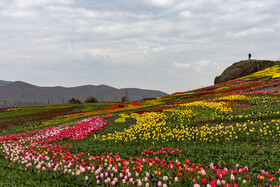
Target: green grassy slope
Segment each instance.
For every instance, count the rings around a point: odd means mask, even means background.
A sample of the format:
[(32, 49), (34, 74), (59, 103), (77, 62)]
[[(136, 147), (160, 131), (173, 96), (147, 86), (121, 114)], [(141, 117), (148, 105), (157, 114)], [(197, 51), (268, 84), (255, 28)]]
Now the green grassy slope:
[[(133, 183), (139, 184), (138, 178), (143, 185), (147, 183), (155, 185), (155, 179), (169, 186), (203, 184), (203, 177), (209, 185), (211, 181), (219, 179), (217, 172), (210, 168), (212, 163), (218, 167), (230, 169), (238, 169), (248, 167), (250, 171), (233, 173), (237, 180), (231, 180), (229, 171), (220, 181), (225, 180), (229, 185), (250, 186), (256, 184), (263, 187), (266, 183), (273, 185), (278, 185), (280, 162), (279, 147), (280, 139), (279, 120), (280, 96), (277, 90), (280, 83), (280, 66), (277, 65), (245, 77), (224, 83), (186, 92), (178, 93), (163, 97), (135, 102), (117, 103), (72, 105), (1, 109), (0, 114), (0, 143), (1, 149), (0, 164), (0, 185), (24, 185), (28, 184), (37, 186), (56, 185), (62, 186), (77, 185), (93, 186), (100, 182), (100, 186), (106, 186), (105, 178), (94, 173), (87, 172), (77, 175), (77, 170), (81, 167), (90, 166), (91, 162), (97, 169), (101, 163), (102, 172), (105, 173), (111, 158), (113, 164), (122, 164), (115, 174), (120, 184), (123, 179), (120, 175), (125, 166), (133, 175)], [(83, 139), (72, 139), (74, 135), (66, 139), (65, 133), (55, 140), (47, 139), (48, 143), (41, 141), (46, 131), (41, 134), (42, 130), (48, 128), (57, 134), (61, 132), (56, 129), (59, 125), (75, 121), (67, 126), (67, 130), (81, 123), (82, 125), (75, 129), (82, 133), (89, 124), (78, 120), (92, 116), (99, 116), (103, 121), (107, 121), (106, 125), (96, 132), (86, 133)], [(36, 168), (39, 162), (27, 161), (33, 165), (29, 167), (22, 163), (29, 149), (31, 155), (39, 157), (40, 161), (55, 163), (63, 163), (55, 171), (52, 166), (49, 172)], [(70, 172), (63, 173), (68, 163), (72, 159), (74, 163)], [(13, 161), (15, 155), (11, 156), (11, 150), (19, 150), (19, 160)], [(152, 176), (145, 182), (145, 176), (148, 171)], [(139, 162), (139, 159), (151, 159), (151, 162)], [(123, 160), (119, 160), (111, 155), (119, 155)], [(192, 172), (186, 169), (187, 165), (196, 171)], [(205, 170), (207, 175), (202, 177), (201, 170)], [(27, 145), (26, 149), (21, 149), (19, 145)], [(168, 176), (169, 180), (165, 181), (162, 176)], [(266, 92), (273, 87), (275, 92)], [(47, 155), (50, 159), (49, 161), (43, 160)], [(142, 166), (142, 171), (138, 168), (136, 163)], [(177, 176), (179, 180), (177, 184), (174, 180)], [(250, 175), (249, 180), (244, 174)], [(21, 138), (13, 136), (20, 134)], [(265, 176), (263, 180), (258, 175)], [(198, 181), (193, 183), (193, 177)], [(268, 177), (264, 171), (270, 173)], [(73, 176), (72, 171), (76, 171)], [(246, 184), (242, 181), (246, 179)], [(85, 180), (86, 175), (89, 179)], [(109, 116), (105, 114), (114, 114)], [(6, 146), (10, 143), (10, 147)]]

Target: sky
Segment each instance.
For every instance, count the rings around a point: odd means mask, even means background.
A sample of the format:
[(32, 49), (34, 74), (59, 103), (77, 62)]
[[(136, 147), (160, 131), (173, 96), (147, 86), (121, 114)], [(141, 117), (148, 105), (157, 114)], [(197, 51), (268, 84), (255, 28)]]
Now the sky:
[(280, 0), (274, 0), (135, 0), (0, 0), (0, 80), (13, 81), (21, 81), (40, 86), (60, 86), (71, 87), (85, 85), (99, 85), (104, 84), (118, 88), (136, 88), (160, 90), (170, 94), (176, 92), (181, 92), (213, 85), (215, 77), (221, 74), (223, 70), (235, 62), (248, 59), (248, 53), (252, 53), (252, 59), (279, 60), (280, 54)]

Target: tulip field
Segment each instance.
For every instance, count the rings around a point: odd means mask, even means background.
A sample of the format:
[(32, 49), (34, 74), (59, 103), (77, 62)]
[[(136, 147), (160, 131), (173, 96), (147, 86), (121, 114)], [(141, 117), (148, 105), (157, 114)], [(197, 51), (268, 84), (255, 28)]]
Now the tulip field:
[(0, 186), (146, 186), (205, 186), (209, 187), (220, 186), (280, 186), (280, 91), (280, 64), (253, 74), (220, 84), (157, 98), (145, 99), (138, 101), (119, 103), (100, 103), (73, 105), (69, 104), (0, 109)]

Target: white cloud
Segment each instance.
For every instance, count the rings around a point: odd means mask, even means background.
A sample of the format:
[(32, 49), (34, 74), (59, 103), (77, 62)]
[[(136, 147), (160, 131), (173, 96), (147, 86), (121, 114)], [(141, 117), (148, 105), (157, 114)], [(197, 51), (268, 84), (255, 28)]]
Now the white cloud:
[(4, 11), (0, 11), (0, 15), (10, 17), (22, 19), (26, 19), (35, 18), (39, 15), (37, 11), (31, 10), (32, 11), (24, 10), (15, 11), (13, 10), (2, 10)]
[[(81, 0), (77, 1), (69, 0), (16, 0), (0, 2), (0, 47), (1, 65), (10, 65), (0, 70), (0, 75), (6, 75), (2, 79), (10, 80), (16, 77), (24, 81), (27, 73), (31, 81), (32, 73), (41, 69), (51, 73), (52, 79), (48, 78), (48, 73), (36, 80), (46, 84), (51, 80), (59, 80), (61, 84), (71, 84), (74, 80), (82, 84), (95, 83), (111, 83), (112, 86), (122, 84), (125, 88), (127, 83), (135, 87), (146, 84), (155, 89), (159, 89), (170, 92), (183, 90), (190, 85), (212, 84), (215, 77), (226, 67), (239, 60), (246, 59), (249, 49), (255, 58), (265, 58), (278, 59), (279, 54), (277, 50), (280, 46), (280, 37), (279, 28), (280, 13), (275, 7), (280, 7), (280, 2), (276, 0), (251, 0), (247, 1), (237, 0), (196, 0), (192, 1), (176, 0), (153, 0), (119, 1)], [(86, 79), (82, 76), (71, 79), (72, 74), (85, 75)], [(193, 81), (186, 83), (187, 76), (192, 76)], [(16, 75), (7, 72), (13, 72), (13, 68), (18, 68)], [(28, 63), (25, 73), (20, 71)], [(61, 73), (66, 67), (67, 73)], [(162, 84), (162, 80), (171, 84)], [(164, 76), (168, 72), (168, 79)], [(119, 78), (112, 76), (117, 74)], [(56, 72), (59, 76), (55, 78)]]
[(204, 67), (208, 66), (211, 62), (210, 61), (202, 60), (196, 63), (199, 65), (197, 66)]
[(173, 4), (174, 2), (174, 0), (151, 0), (152, 3), (157, 6), (169, 6)]
[(180, 69), (183, 68), (189, 68), (190, 66), (190, 64), (188, 63), (179, 63), (175, 61), (172, 63), (176, 66), (175, 67)]
[(183, 11), (178, 14), (183, 17), (190, 17), (191, 16), (191, 12), (187, 10)]
[(204, 68), (206, 68), (212, 63), (209, 61), (205, 60), (201, 60), (199, 61), (193, 64), (196, 64), (194, 65), (194, 69), (198, 72), (201, 72), (199, 73), (204, 72), (202, 71), (206, 69)]
[(70, 7), (58, 5), (51, 5), (47, 6), (44, 8), (51, 12), (62, 13), (60, 14), (64, 13), (62, 14), (67, 14), (71, 13), (69, 14), (75, 13), (75, 12), (77, 9)]
[(266, 28), (262, 27), (260, 28), (252, 28), (240, 31), (235, 33), (231, 32), (227, 33), (229, 36), (233, 36), (237, 37), (241, 36), (242, 37), (249, 36), (253, 36), (261, 34), (267, 34), (275, 32), (275, 30), (271, 28)]
[(30, 8), (35, 7), (42, 6), (50, 4), (62, 4), (67, 5), (71, 3), (71, 0), (15, 0), (14, 4), (15, 4), (16, 7), (21, 8)]

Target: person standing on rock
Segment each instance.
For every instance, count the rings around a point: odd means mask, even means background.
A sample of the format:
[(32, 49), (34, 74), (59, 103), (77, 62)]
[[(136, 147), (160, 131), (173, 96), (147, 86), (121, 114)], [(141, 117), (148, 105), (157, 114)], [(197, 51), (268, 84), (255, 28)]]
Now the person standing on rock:
[(251, 53), (249, 53), (248, 55), (249, 61), (251, 58)]

